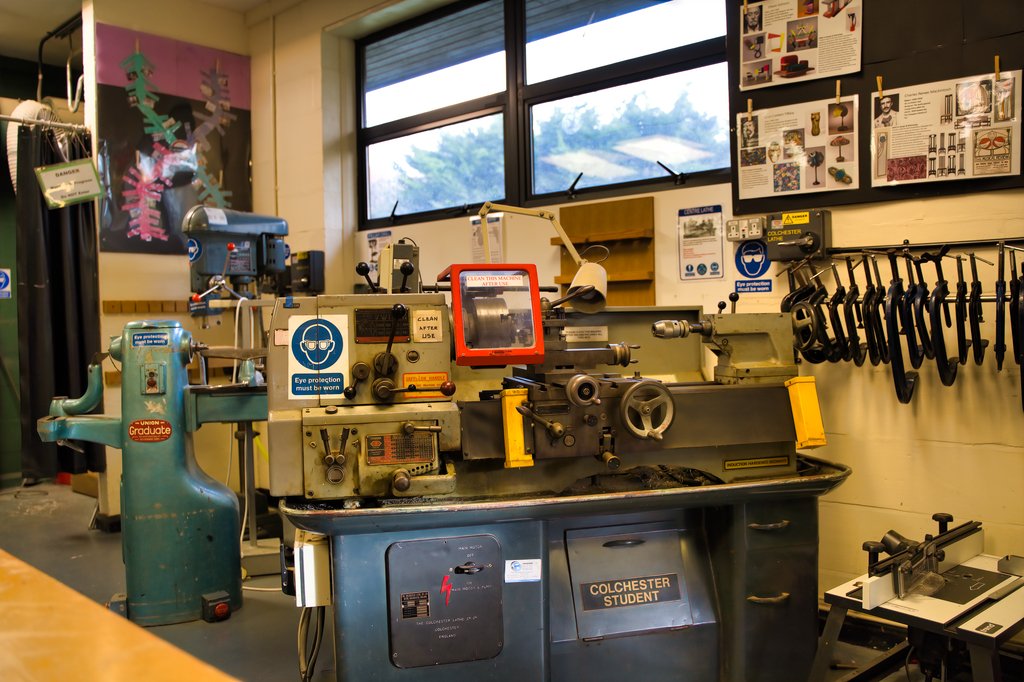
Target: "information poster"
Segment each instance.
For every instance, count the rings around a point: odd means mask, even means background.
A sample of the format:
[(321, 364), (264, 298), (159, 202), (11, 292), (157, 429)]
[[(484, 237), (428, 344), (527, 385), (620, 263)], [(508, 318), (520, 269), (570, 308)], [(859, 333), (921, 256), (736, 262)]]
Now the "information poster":
[(502, 253), (503, 231), (503, 213), (495, 213), (487, 215), (488, 233), (489, 258), (485, 258), (485, 251), (484, 236), (480, 228), (480, 216), (474, 216), (470, 217), (471, 231), (471, 251), (473, 263), (500, 263), (505, 262)]
[(379, 281), (378, 265), (381, 251), (387, 246), (392, 243), (392, 234), (390, 230), (372, 231), (366, 233), (366, 241), (365, 252), (370, 270), (369, 276), (376, 281)]
[(719, 279), (723, 277), (723, 241), (724, 237), (722, 207), (716, 205), (692, 208), (680, 209), (678, 213), (678, 224), (680, 279), (684, 281)]
[(872, 186), (881, 186), (1020, 174), (1021, 170), (1021, 70), (1001, 72), (998, 78), (993, 73), (882, 91), (872, 96)]
[(785, 84), (789, 82), (838, 76), (859, 71), (861, 60), (861, 22), (862, 0), (765, 0), (761, 2), (748, 2), (741, 5), (740, 68), (739, 80), (741, 91)]
[(855, 189), (859, 187), (856, 153), (859, 97), (855, 95), (838, 99), (833, 98), (738, 114), (736, 124), (737, 134), (739, 199), (826, 191)]

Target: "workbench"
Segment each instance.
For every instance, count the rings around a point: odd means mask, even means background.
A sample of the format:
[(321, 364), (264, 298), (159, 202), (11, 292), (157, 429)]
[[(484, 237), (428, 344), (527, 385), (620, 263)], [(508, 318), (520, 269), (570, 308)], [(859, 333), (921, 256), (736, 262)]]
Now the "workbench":
[(0, 626), (0, 680), (101, 680), (112, 682), (146, 680), (150, 682), (176, 682), (180, 680), (227, 681), (234, 679), (107, 609), (6, 552), (0, 550)]

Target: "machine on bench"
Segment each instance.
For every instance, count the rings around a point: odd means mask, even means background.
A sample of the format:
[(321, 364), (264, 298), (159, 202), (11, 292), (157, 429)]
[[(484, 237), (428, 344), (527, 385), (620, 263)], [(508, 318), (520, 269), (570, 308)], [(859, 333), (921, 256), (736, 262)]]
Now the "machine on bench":
[[(534, 265), (455, 265), (445, 272), (453, 299), (421, 291), (413, 262), (397, 269), (404, 282), (371, 295), (334, 295), (278, 300), (271, 323), (268, 384), (271, 492), (290, 521), (303, 530), (329, 536), (338, 680), (619, 679), (626, 673), (652, 679), (788, 680), (809, 670), (816, 640), (817, 497), (842, 482), (850, 469), (798, 455), (795, 448), (825, 444), (812, 380), (795, 377), (790, 316), (778, 314), (701, 315), (698, 309), (673, 310), (669, 321), (664, 309), (624, 309), (587, 316), (539, 297)], [(714, 381), (702, 381), (702, 341), (719, 355)], [(644, 350), (631, 342), (647, 336)]]
[(999, 646), (1024, 627), (1024, 570), (1024, 557), (1012, 556), (998, 557), (985, 554), (982, 523), (972, 520), (950, 528), (953, 517), (943, 512), (932, 515), (938, 526), (938, 535), (926, 535), (923, 541), (913, 541), (890, 529), (880, 541), (867, 541), (862, 546), (868, 553), (868, 573), (826, 592), (825, 599), (831, 607), (810, 679), (824, 680), (842, 624), (849, 609), (879, 616), (908, 626), (908, 642), (881, 656), (865, 673), (878, 671), (889, 659), (902, 662), (908, 648), (912, 646), (925, 679), (949, 679), (958, 668), (969, 669), (975, 682), (995, 682), (1003, 679), (1000, 667)]

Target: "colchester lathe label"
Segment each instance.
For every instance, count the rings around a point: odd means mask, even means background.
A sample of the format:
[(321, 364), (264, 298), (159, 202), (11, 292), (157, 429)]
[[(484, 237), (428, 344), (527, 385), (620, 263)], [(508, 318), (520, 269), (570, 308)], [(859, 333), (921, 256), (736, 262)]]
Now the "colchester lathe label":
[(345, 387), (346, 370), (349, 365), (349, 351), (346, 336), (349, 329), (349, 315), (302, 316), (297, 315), (289, 317), (289, 397), (293, 399), (342, 395)]
[(141, 419), (131, 422), (128, 426), (128, 435), (131, 440), (137, 442), (161, 442), (167, 440), (172, 434), (172, 426), (168, 421), (157, 419)]
[(681, 598), (678, 574), (665, 574), (661, 575), (619, 579), (580, 584), (583, 610), (591, 610), (613, 608), (676, 601)]

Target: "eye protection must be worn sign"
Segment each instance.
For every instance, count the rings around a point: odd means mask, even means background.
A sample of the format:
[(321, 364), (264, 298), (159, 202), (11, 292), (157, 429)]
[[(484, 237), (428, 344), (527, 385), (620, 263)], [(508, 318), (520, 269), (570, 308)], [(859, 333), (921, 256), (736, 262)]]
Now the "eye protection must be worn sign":
[(347, 315), (327, 315), (322, 317), (312, 316), (292, 316), (289, 320), (289, 397), (293, 399), (342, 395), (344, 390), (349, 358), (346, 336), (349, 327)]

